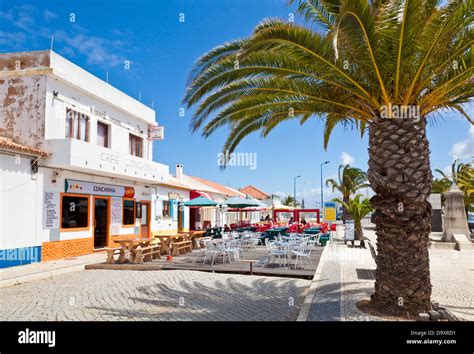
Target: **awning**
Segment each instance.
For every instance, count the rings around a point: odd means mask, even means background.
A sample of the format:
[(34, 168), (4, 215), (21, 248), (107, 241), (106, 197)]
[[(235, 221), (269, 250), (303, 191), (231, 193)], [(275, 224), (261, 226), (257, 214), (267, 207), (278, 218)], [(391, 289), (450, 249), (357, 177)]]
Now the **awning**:
[(211, 200), (214, 200), (210, 195), (204, 192), (196, 190), (191, 190), (190, 193), (190, 198), (191, 200), (195, 198), (202, 197), (204, 197)]

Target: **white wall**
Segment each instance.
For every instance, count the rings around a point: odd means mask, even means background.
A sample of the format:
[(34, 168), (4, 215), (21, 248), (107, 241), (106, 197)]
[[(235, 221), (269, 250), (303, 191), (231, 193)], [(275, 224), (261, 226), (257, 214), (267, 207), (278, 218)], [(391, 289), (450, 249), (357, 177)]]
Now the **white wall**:
[[(144, 138), (143, 155), (143, 159), (152, 160), (152, 142), (146, 140), (148, 132), (148, 123), (133, 116), (116, 109), (109, 103), (99, 100), (95, 97), (68, 84), (53, 76), (49, 75), (47, 79), (46, 92), (46, 114), (45, 118), (46, 122), (45, 135), (45, 139), (64, 139), (66, 135), (65, 129), (66, 123), (66, 108), (76, 109), (90, 117), (90, 131), (89, 142), (95, 146), (97, 143), (97, 117), (91, 113), (91, 107), (100, 112), (104, 112), (114, 120), (100, 120), (109, 125), (110, 145), (111, 150), (121, 153), (129, 154), (129, 134), (131, 133)], [(54, 99), (53, 91), (58, 91), (58, 97)]]
[(120, 109), (144, 120), (151, 124), (155, 124), (155, 111), (133, 98), (127, 95), (111, 85), (100, 79), (59, 55), (51, 51), (50, 61), (50, 65), (53, 70), (53, 74), (58, 77), (73, 84), (79, 89), (91, 92), (95, 96), (106, 102), (110, 102)]
[(31, 159), (24, 157), (16, 157), (0, 153), (0, 249), (7, 249), (41, 245), (43, 239), (42, 228), (42, 221), (39, 216), (40, 210), (42, 210), (42, 192), (43, 178), (41, 173), (35, 174), (31, 174)]

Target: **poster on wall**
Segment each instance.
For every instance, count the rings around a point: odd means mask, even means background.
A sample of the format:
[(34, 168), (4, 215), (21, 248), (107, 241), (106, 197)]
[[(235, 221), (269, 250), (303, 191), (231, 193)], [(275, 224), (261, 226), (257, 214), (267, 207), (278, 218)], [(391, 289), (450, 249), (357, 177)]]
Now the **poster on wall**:
[(114, 225), (121, 225), (122, 221), (122, 198), (117, 197), (113, 197), (109, 200), (111, 200), (111, 224)]
[(59, 212), (60, 198), (59, 193), (55, 192), (44, 192), (44, 229), (59, 229)]

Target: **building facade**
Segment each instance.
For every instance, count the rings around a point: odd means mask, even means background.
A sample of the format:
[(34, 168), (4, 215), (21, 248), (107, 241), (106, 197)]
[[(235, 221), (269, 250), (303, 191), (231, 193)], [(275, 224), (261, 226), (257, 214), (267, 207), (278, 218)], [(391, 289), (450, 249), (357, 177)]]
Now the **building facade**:
[(5, 267), (87, 254), (114, 244), (116, 237), (137, 236), (149, 237), (154, 234), (187, 230), (189, 226), (189, 210), (177, 208), (179, 202), (189, 200), (189, 187), (172, 181), (168, 166), (153, 161), (153, 141), (150, 135), (157, 127), (153, 110), (51, 51), (0, 54), (0, 137), (14, 145), (0, 144), (0, 267)]

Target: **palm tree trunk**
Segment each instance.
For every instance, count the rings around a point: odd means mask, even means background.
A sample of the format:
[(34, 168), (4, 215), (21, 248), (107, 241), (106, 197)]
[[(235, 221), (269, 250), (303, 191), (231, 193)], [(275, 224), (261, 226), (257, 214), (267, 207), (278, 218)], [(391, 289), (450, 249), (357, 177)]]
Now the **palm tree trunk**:
[(369, 162), (368, 177), (372, 188), (376, 195), (370, 200), (375, 210), (372, 219), (376, 226), (377, 246), (375, 291), (372, 297), (371, 304), (387, 314), (402, 315), (414, 315), (431, 309), (431, 290), (428, 245), (431, 228), (431, 206), (427, 200), (431, 191), (432, 177), (429, 160), (429, 147), (426, 135), (426, 122), (423, 117), (419, 122), (408, 119), (399, 119), (381, 120), (370, 127), (369, 148)]
[(359, 240), (360, 242), (360, 246), (361, 248), (365, 248), (365, 243), (363, 239), (364, 237), (363, 228), (360, 221), (355, 223), (355, 240)]
[[(342, 218), (344, 225), (346, 222), (346, 221), (349, 217), (348, 211), (347, 210), (345, 206), (343, 204), (342, 209)], [(349, 202), (350, 197), (343, 196), (343, 202), (346, 203), (346, 206)]]

